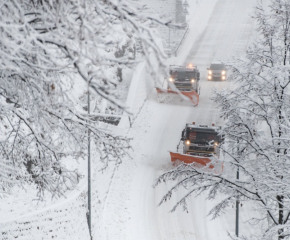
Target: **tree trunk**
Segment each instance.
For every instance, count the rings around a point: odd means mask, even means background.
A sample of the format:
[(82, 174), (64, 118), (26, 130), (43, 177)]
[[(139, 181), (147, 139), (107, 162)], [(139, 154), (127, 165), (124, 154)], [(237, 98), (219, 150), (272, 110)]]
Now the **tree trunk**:
[[(278, 195), (277, 198), (279, 210), (279, 216), (278, 221), (279, 225), (283, 225), (284, 222), (282, 221), (284, 220), (283, 213), (283, 198), (285, 197)], [(282, 228), (278, 230), (278, 240), (280, 240), (284, 239), (283, 233), (284, 231)]]

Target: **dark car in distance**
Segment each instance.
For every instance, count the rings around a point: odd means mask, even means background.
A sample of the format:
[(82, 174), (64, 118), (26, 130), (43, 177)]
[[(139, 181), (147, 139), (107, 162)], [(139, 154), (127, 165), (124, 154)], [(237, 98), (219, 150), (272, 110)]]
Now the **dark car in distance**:
[(210, 67), (206, 70), (208, 70), (208, 75), (207, 79), (210, 81), (225, 81), (227, 77), (227, 73), (226, 69), (225, 64), (221, 63), (211, 63)]

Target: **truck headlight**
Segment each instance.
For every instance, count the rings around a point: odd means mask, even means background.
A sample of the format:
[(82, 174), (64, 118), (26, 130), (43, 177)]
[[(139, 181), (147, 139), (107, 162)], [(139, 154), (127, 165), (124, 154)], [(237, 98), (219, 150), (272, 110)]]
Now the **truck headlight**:
[(222, 76), (222, 80), (225, 80), (225, 76)]
[(212, 72), (211, 69), (210, 71), (209, 69), (208, 74), (210, 74), (211, 76)]
[(226, 71), (224, 69), (222, 72), (222, 75), (225, 75), (226, 73)]
[(191, 82), (194, 83), (195, 81), (195, 79), (191, 79)]
[(170, 77), (169, 80), (170, 82), (174, 82), (174, 79)]
[(209, 75), (208, 78), (210, 81), (212, 78), (212, 76)]
[(188, 140), (186, 140), (186, 145), (190, 145), (190, 141)]

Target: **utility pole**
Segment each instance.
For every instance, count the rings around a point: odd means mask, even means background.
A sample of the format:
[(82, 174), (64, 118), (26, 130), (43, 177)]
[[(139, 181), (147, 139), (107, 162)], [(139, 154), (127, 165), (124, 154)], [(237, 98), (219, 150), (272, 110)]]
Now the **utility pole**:
[[(91, 169), (90, 148), (90, 135), (91, 133), (89, 128), (88, 130), (88, 201), (87, 218), (89, 231), (90, 239), (92, 240), (91, 223)], [(88, 85), (88, 116), (90, 113), (90, 99), (89, 82)]]
[[(236, 224), (235, 231), (237, 238), (239, 235), (239, 199), (237, 196), (236, 205)], [(237, 169), (237, 173), (236, 177), (238, 181), (239, 178), (239, 166)]]
[(171, 57), (171, 45), (170, 40), (171, 42), (170, 35), (170, 25), (168, 26), (169, 30), (169, 54)]

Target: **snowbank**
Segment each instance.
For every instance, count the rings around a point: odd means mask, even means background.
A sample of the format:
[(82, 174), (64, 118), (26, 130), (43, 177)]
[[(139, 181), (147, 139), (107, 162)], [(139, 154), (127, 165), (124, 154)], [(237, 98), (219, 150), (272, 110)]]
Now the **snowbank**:
[(83, 192), (75, 199), (71, 199), (67, 202), (64, 202), (58, 206), (37, 214), (28, 215), (20, 219), (4, 223), (0, 223), (1, 234), (0, 236), (2, 240), (12, 240), (18, 239), (22, 240), (33, 239), (76, 239), (74, 240), (83, 239), (89, 239), (86, 217), (85, 198), (85, 193)]

